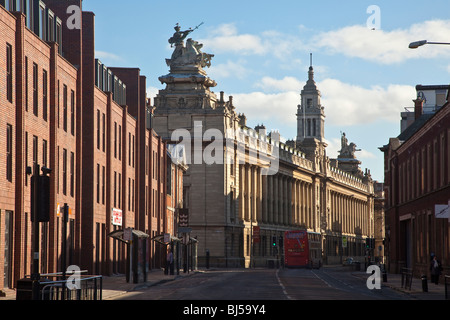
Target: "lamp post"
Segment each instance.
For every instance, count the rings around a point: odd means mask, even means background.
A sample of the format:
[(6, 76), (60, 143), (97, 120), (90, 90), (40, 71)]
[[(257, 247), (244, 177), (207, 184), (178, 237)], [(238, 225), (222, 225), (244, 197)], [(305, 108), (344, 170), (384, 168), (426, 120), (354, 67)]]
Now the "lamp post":
[(420, 41), (416, 41), (409, 44), (409, 48), (412, 49), (416, 49), (427, 44), (445, 45), (450, 45), (450, 43), (440, 42), (430, 42), (426, 40), (422, 40)]

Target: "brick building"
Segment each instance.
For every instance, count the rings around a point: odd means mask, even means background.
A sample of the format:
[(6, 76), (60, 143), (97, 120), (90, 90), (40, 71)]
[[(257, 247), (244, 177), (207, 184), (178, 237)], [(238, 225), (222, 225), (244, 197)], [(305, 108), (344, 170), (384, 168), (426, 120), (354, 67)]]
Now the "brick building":
[[(0, 158), (0, 268), (6, 276), (0, 278), (0, 289), (14, 287), (17, 280), (31, 274), (33, 257), (32, 238), (33, 227), (30, 218), (30, 176), (25, 171), (35, 163), (52, 169), (51, 177), (50, 221), (40, 225), (40, 241), (39, 272), (46, 273), (61, 271), (61, 266), (75, 264), (93, 274), (125, 273), (126, 247), (107, 235), (116, 229), (131, 227), (153, 236), (168, 232), (173, 235), (180, 193), (171, 205), (175, 214), (167, 221), (167, 167), (169, 162), (166, 145), (151, 127), (151, 114), (146, 95), (146, 79), (137, 68), (109, 68), (95, 58), (94, 13), (80, 11), (80, 28), (67, 28), (66, 23), (72, 15), (66, 12), (70, 4), (82, 9), (82, 1), (36, 0), (1, 0), (0, 5), (0, 97), (2, 112), (0, 119), (0, 145), (4, 148)], [(71, 208), (67, 229), (67, 262), (62, 262), (62, 234), (63, 220), (60, 209), (65, 203)], [(148, 267), (160, 267), (160, 260), (158, 246), (148, 239)], [(112, 223), (112, 212), (122, 217), (121, 222)]]
[(436, 255), (443, 265), (445, 273), (449, 274), (450, 258), (450, 226), (448, 218), (440, 218), (436, 209), (436, 205), (448, 205), (450, 196), (450, 106), (448, 102), (436, 111), (430, 113), (424, 111), (424, 100), (419, 97), (415, 102), (414, 122), (409, 125), (398, 137), (390, 139), (388, 144), (379, 149), (384, 152), (385, 160), (386, 247), (388, 258), (388, 262), (391, 272), (399, 272), (402, 267), (412, 268), (415, 275), (429, 274), (429, 266), (432, 254)]

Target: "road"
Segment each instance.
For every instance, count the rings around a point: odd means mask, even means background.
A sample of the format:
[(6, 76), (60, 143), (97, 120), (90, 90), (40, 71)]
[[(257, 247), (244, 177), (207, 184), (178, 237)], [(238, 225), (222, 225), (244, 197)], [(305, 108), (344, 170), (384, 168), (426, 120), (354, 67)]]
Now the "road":
[(320, 270), (298, 269), (251, 269), (213, 270), (199, 273), (156, 286), (133, 292), (120, 296), (120, 300), (209, 300), (236, 301), (287, 300), (406, 300), (408, 297), (399, 292), (390, 289), (383, 286), (381, 290), (369, 290), (366, 285), (366, 279), (360, 274), (356, 277), (352, 272), (344, 271), (340, 268), (325, 268)]

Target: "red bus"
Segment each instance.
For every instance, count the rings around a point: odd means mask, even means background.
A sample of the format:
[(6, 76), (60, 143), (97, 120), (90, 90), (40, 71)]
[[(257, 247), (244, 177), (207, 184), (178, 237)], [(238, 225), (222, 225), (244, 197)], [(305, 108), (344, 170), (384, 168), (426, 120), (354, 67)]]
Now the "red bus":
[(309, 233), (304, 230), (299, 230), (295, 231), (285, 231), (284, 244), (285, 266), (289, 268), (302, 267), (321, 267), (321, 234)]

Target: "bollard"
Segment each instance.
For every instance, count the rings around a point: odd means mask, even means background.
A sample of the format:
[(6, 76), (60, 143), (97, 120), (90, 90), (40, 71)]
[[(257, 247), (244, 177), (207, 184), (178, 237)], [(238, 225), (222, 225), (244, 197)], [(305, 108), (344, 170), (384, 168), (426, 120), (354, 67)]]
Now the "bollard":
[(428, 292), (427, 276), (426, 275), (422, 275), (421, 278), (422, 282), (422, 286), (423, 292)]

